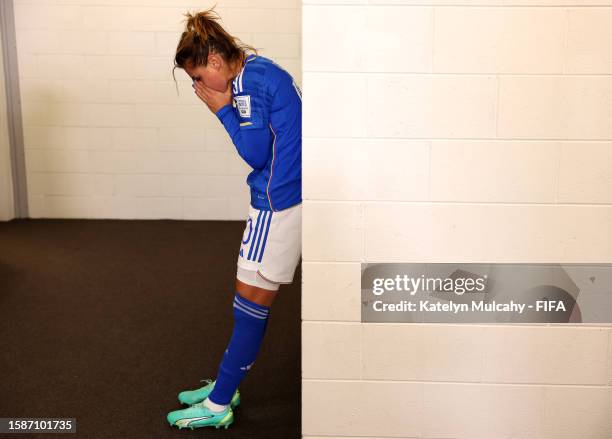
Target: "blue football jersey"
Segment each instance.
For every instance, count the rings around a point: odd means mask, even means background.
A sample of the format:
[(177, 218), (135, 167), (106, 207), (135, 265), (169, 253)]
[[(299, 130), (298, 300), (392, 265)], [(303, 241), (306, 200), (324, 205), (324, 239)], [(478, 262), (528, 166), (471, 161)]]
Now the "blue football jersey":
[(258, 55), (249, 54), (241, 71), (232, 82), (233, 92), (233, 102), (218, 110), (217, 115), (227, 130), (240, 155), (253, 169), (246, 179), (251, 191), (251, 205), (256, 209), (277, 211), (288, 208), (301, 202), (301, 91), (289, 73), (269, 58)]

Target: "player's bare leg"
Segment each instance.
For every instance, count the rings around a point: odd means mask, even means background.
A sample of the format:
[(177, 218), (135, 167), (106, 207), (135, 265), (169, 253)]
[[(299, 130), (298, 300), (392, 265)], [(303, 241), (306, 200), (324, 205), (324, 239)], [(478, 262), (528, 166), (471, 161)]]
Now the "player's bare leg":
[(238, 279), (236, 279), (236, 284), (235, 289), (241, 296), (258, 304), (269, 307), (271, 306), (275, 298), (278, 293), (278, 290), (271, 290), (244, 283)]

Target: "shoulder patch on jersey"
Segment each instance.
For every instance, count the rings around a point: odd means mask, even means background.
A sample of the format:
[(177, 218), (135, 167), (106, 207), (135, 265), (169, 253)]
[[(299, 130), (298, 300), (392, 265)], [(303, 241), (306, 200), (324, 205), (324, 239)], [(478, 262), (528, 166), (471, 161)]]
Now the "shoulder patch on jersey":
[(250, 95), (242, 95), (238, 96), (233, 96), (240, 116), (246, 118), (251, 117), (251, 110)]

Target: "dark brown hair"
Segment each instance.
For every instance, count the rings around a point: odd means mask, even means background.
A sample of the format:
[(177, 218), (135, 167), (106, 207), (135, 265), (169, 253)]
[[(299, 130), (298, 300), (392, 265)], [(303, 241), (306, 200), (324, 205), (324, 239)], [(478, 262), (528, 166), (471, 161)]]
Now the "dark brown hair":
[(238, 59), (242, 63), (246, 57), (246, 50), (251, 50), (257, 54), (257, 49), (241, 42), (238, 38), (231, 36), (219, 23), (220, 17), (214, 10), (215, 5), (211, 9), (199, 12), (184, 14), (186, 18), (186, 25), (178, 43), (174, 60), (173, 77), (175, 69), (201, 65), (206, 66), (209, 53), (215, 53), (221, 55), (226, 62), (233, 62)]

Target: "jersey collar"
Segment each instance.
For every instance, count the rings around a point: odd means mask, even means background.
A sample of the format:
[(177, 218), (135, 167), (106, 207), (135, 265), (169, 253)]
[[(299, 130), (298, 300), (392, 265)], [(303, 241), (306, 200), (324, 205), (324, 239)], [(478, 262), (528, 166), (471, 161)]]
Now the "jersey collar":
[(251, 61), (257, 57), (253, 54), (249, 54), (246, 58), (243, 66), (240, 72), (232, 82), (233, 90), (234, 94), (240, 93), (243, 92), (243, 76), (246, 65), (246, 63)]

